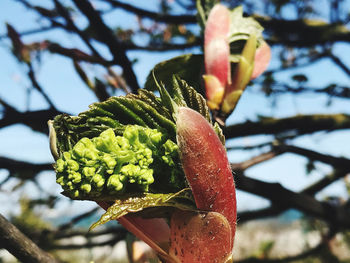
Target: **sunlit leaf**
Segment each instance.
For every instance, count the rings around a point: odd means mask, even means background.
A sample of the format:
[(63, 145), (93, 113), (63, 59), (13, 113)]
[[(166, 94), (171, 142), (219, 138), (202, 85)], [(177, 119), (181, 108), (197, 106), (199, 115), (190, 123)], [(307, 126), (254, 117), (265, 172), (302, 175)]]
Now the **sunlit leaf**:
[(195, 211), (196, 209), (190, 188), (186, 188), (176, 193), (163, 194), (143, 193), (145, 194), (132, 195), (116, 200), (114, 204), (109, 207), (106, 212), (102, 215), (100, 219), (90, 227), (90, 230), (98, 226), (106, 223), (112, 220), (115, 220), (129, 213), (136, 213), (148, 208), (161, 207), (171, 207), (180, 209), (185, 210)]

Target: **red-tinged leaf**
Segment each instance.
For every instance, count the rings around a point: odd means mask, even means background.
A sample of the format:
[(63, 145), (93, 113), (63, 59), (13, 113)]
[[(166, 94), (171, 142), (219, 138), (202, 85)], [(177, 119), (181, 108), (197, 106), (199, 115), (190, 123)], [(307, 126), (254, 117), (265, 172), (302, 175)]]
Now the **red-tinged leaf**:
[(230, 53), (229, 46), (227, 40), (223, 39), (215, 39), (206, 45), (205, 44), (204, 50), (205, 64), (206, 74), (213, 75), (219, 79), (221, 85), (225, 87), (228, 82), (230, 78), (230, 63), (229, 59), (230, 57)]
[(269, 45), (265, 42), (261, 44), (261, 45), (256, 51), (254, 62), (254, 67), (253, 72), (251, 78), (252, 79), (256, 78), (264, 72), (267, 68), (269, 64), (271, 57), (271, 50)]
[(225, 149), (213, 128), (199, 113), (189, 108), (179, 107), (176, 117), (177, 131), (177, 140), (179, 148), (182, 165), (188, 182), (192, 190), (197, 207), (200, 210), (212, 211), (220, 213), (226, 217), (231, 227), (232, 233), (232, 239), (234, 238), (236, 223), (236, 204), (235, 185)]
[[(118, 222), (126, 228), (130, 232), (150, 246), (154, 250), (155, 250), (160, 257), (170, 263), (177, 262), (165, 251), (168, 251), (169, 245), (170, 229), (167, 223), (163, 218), (159, 218), (145, 219), (129, 215), (127, 215), (118, 219)], [(110, 205), (106, 202), (97, 202), (103, 209), (107, 210)]]
[(219, 213), (215, 212), (200, 213), (183, 211), (179, 210), (172, 215), (171, 222), (171, 244), (169, 254), (178, 259), (178, 262), (185, 263), (202, 263), (204, 262), (209, 263), (214, 262), (218, 263), (231, 262), (232, 251), (231, 228), (226, 218)]
[(206, 74), (213, 75), (218, 78), (224, 88), (230, 79), (230, 49), (228, 41), (228, 36), (230, 29), (230, 12), (225, 6), (218, 4), (211, 11), (208, 18), (205, 29), (204, 42), (204, 48), (205, 66)]
[(211, 9), (205, 27), (205, 44), (210, 43), (213, 39), (222, 38), (227, 38), (230, 31), (230, 12), (224, 5), (218, 4)]

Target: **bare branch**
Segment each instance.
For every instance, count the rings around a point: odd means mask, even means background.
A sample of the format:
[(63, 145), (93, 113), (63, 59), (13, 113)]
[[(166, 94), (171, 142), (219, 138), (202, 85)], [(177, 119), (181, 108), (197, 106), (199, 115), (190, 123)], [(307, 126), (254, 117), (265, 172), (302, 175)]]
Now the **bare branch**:
[(30, 9), (36, 12), (43, 17), (44, 17), (50, 21), (52, 29), (53, 28), (61, 28), (70, 31), (65, 25), (58, 22), (53, 19), (54, 18), (58, 15), (57, 14), (55, 10), (49, 10), (39, 6), (36, 6), (32, 5), (25, 0), (15, 0), (19, 2), (29, 9)]
[(278, 183), (269, 183), (265, 182), (245, 176), (242, 174), (238, 174), (235, 176), (237, 188), (244, 191), (269, 199), (274, 205), (284, 207), (289, 207), (297, 209), (305, 213), (322, 219), (333, 224), (337, 224), (342, 227), (346, 228), (350, 228), (350, 221), (347, 219), (350, 217), (350, 213), (342, 207), (337, 207), (325, 202), (321, 202), (310, 196), (304, 193), (296, 193), (285, 188)]
[(44, 91), (41, 87), (36, 78), (35, 73), (33, 67), (31, 63), (29, 63), (28, 66), (29, 67), (28, 76), (31, 81), (34, 88), (42, 95), (53, 110), (57, 110), (52, 101)]
[[(16, 172), (23, 171), (30, 171), (34, 174), (43, 171), (48, 170), (52, 170), (53, 168), (51, 163), (45, 163), (39, 164), (11, 159), (6, 157), (0, 157), (0, 168), (5, 169), (12, 171), (18, 171)], [(23, 178), (26, 179), (33, 179), (31, 178)]]
[(338, 180), (345, 177), (349, 172), (349, 170), (345, 172), (346, 171), (340, 170), (335, 170), (335, 171), (323, 177), (323, 178), (316, 182), (305, 188), (302, 192), (309, 195), (314, 195), (329, 185)]
[[(21, 36), (25, 36), (40, 33), (46, 32), (52, 30), (56, 28), (52, 26), (44, 26), (42, 27), (33, 29), (20, 32), (19, 35)], [(4, 35), (0, 35), (0, 41), (8, 38), (8, 35), (6, 34), (2, 34)]]
[(179, 50), (184, 51), (184, 50), (193, 48), (198, 47), (202, 45), (202, 41), (200, 39), (196, 39), (195, 41), (188, 43), (181, 44), (163, 43), (160, 45), (155, 46), (155, 45), (144, 46), (140, 46), (133, 43), (124, 43), (123, 41), (122, 46), (127, 50), (142, 50), (155, 52), (166, 51), (170, 51)]
[(0, 214), (0, 244), (18, 259), (22, 262), (35, 263), (58, 263), (59, 261), (55, 259), (50, 255), (41, 249), (27, 237), (5, 218)]
[(304, 156), (312, 160), (314, 160), (322, 162), (331, 165), (336, 168), (339, 169), (350, 171), (350, 160), (346, 158), (342, 157), (336, 157), (329, 155), (324, 154), (303, 148), (290, 145), (283, 144), (273, 145), (273, 149), (278, 152), (281, 153), (285, 152), (289, 152)]
[(98, 57), (99, 58), (101, 58), (101, 55), (99, 53), (90, 42), (90, 37), (86, 35), (86, 33), (80, 30), (75, 24), (70, 16), (69, 12), (66, 9), (58, 0), (54, 0), (55, 5), (58, 12), (65, 20), (67, 24), (67, 27), (71, 29), (74, 32), (78, 34), (78, 35), (90, 49), (94, 55)]
[(337, 65), (350, 77), (350, 70), (340, 59), (340, 58), (331, 53), (330, 52), (329, 56), (334, 62)]
[(238, 213), (237, 218), (238, 224), (243, 223), (247, 221), (254, 220), (271, 217), (276, 216), (280, 214), (287, 209), (289, 208), (285, 207), (277, 207), (273, 205), (269, 207), (255, 210), (245, 211)]
[(331, 131), (350, 128), (350, 116), (346, 114), (315, 114), (313, 115), (300, 115), (292, 117), (278, 119), (276, 118), (264, 118), (257, 122), (248, 121), (243, 123), (227, 126), (224, 131), (225, 135), (227, 139), (240, 137), (252, 135), (267, 134), (273, 135), (277, 134), (288, 133), (295, 135), (299, 135), (308, 134), (321, 131)]
[(79, 215), (75, 217), (69, 222), (64, 224), (59, 227), (58, 232), (63, 231), (70, 228), (80, 221), (92, 215), (98, 211), (99, 207), (96, 207), (92, 209)]
[(75, 4), (83, 14), (85, 14), (89, 21), (90, 25), (93, 29), (100, 40), (106, 44), (114, 58), (114, 62), (121, 66), (123, 69), (123, 74), (130, 88), (134, 93), (140, 88), (135, 74), (132, 68), (132, 65), (129, 59), (127, 58), (125, 50), (121, 44), (110, 29), (106, 25), (103, 21), (101, 17), (100, 13), (95, 10), (89, 1), (85, 0), (72, 0)]
[(256, 15), (252, 15), (264, 28), (270, 40), (269, 43), (272, 44), (285, 45), (301, 47), (312, 47), (319, 44), (319, 45), (341, 41), (350, 42), (350, 32), (345, 25), (337, 23), (331, 24), (318, 20), (304, 19), (288, 20)]
[(47, 43), (47, 49), (52, 53), (59, 54), (70, 58), (77, 61), (82, 61), (91, 63), (96, 64), (104, 65), (105, 66), (109, 66), (113, 65), (113, 62), (104, 60), (101, 57), (95, 56), (90, 55), (78, 49), (74, 48), (66, 48), (56, 43), (49, 42), (45, 42)]
[(121, 8), (125, 10), (126, 11), (131, 12), (141, 17), (146, 17), (154, 20), (155, 21), (173, 24), (192, 24), (196, 23), (196, 17), (193, 15), (167, 15), (155, 12), (148, 11), (131, 5), (129, 4), (114, 0), (104, 0), (104, 1), (109, 3), (111, 6)]
[[(317, 88), (308, 86), (304, 86), (294, 87), (286, 83), (276, 82), (269, 85), (269, 92), (271, 93), (278, 94), (291, 93), (297, 95), (304, 95), (305, 93), (324, 94), (328, 95), (332, 97), (346, 98), (350, 98), (350, 88), (345, 86), (335, 85), (329, 85), (323, 88)], [(261, 83), (256, 83), (262, 85), (263, 85), (263, 83), (259, 82)]]
[(54, 109), (49, 109), (45, 110), (31, 111), (25, 112), (13, 111), (5, 111), (4, 115), (2, 119), (0, 119), (0, 128), (6, 127), (15, 124), (23, 124), (29, 127), (35, 131), (38, 131), (43, 133), (48, 134), (47, 121), (54, 118), (57, 115), (62, 114), (62, 112), (57, 111)]
[(231, 169), (234, 170), (239, 170), (243, 171), (257, 164), (259, 164), (268, 160), (270, 160), (274, 158), (280, 154), (281, 153), (271, 151), (266, 153), (261, 154), (243, 162), (234, 164), (231, 164)]

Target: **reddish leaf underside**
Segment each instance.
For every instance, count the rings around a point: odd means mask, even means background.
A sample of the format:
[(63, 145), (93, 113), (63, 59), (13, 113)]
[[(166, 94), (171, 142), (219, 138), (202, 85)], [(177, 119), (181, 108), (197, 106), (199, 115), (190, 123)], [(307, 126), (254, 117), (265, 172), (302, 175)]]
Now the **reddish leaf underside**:
[(229, 33), (230, 27), (230, 12), (224, 5), (218, 4), (213, 7), (214, 8), (210, 11), (205, 27), (205, 44), (206, 44), (217, 38), (227, 38)]
[(231, 228), (226, 218), (219, 213), (215, 212), (198, 213), (179, 210), (172, 215), (171, 222), (171, 244), (169, 254), (178, 259), (178, 262), (185, 263), (210, 263), (212, 262), (223, 263), (228, 261), (232, 254), (231, 239)]
[[(168, 262), (171, 263), (176, 261), (170, 257), (167, 252), (169, 247), (169, 243), (170, 229), (164, 218), (159, 218), (145, 219), (131, 215), (127, 215), (118, 219), (118, 222), (126, 228), (127, 230), (146, 243), (154, 250), (158, 253), (158, 255)], [(107, 210), (110, 205), (106, 202), (97, 202), (103, 209)]]

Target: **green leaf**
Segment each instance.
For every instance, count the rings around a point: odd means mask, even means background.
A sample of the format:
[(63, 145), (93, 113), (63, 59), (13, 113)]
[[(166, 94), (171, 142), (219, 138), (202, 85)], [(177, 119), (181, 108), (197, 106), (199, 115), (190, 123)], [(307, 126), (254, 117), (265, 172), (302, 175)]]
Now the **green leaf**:
[(95, 103), (91, 105), (89, 110), (81, 113), (77, 116), (61, 115), (56, 116), (53, 122), (53, 126), (56, 134), (57, 149), (54, 150), (60, 155), (65, 151), (69, 151), (82, 137), (92, 138), (96, 137), (108, 128), (112, 128), (116, 135), (122, 135), (126, 125), (130, 124), (134, 124), (158, 130), (169, 135), (169, 137), (175, 142), (176, 128), (172, 115), (171, 110), (158, 98), (150, 91), (142, 90), (138, 95), (130, 94), (126, 96), (112, 97), (103, 102)]
[(246, 42), (251, 35), (255, 35), (257, 39), (257, 48), (263, 43), (263, 38), (262, 34), (263, 28), (254, 18), (250, 17), (243, 17), (243, 10), (242, 6), (240, 6), (230, 11), (231, 13), (231, 23), (229, 36), (230, 50), (230, 61), (234, 63), (238, 63), (239, 61), (240, 55)]
[(156, 77), (158, 82), (163, 83), (166, 87), (172, 85), (172, 76), (175, 75), (184, 80), (198, 92), (204, 95), (204, 91), (200, 88), (201, 78), (201, 74), (204, 69), (204, 61), (202, 55), (186, 54), (187, 55), (182, 55), (169, 60), (164, 61), (156, 65), (152, 71), (148, 76), (145, 85), (145, 89), (153, 91), (157, 89), (157, 85), (153, 77), (153, 72)]
[(191, 190), (187, 188), (176, 193), (160, 194), (155, 194), (149, 193), (134, 195), (130, 195), (124, 198), (116, 200), (114, 204), (109, 207), (107, 211), (103, 214), (99, 220), (90, 227), (90, 231), (91, 230), (98, 226), (106, 223), (112, 220), (115, 220), (129, 213), (136, 213), (148, 208), (165, 208), (163, 207), (177, 208), (183, 210), (197, 211), (194, 201)]
[(209, 109), (206, 103), (206, 102), (205, 98), (201, 95), (192, 87), (184, 80), (181, 79), (177, 76), (173, 76), (172, 81), (173, 79), (172, 85), (167, 87), (169, 92), (177, 103), (182, 106), (186, 106), (195, 110), (201, 114), (202, 116), (206, 118), (209, 123), (211, 123), (211, 119)]
[(213, 125), (215, 133), (217, 134), (222, 144), (225, 146), (225, 137), (221, 128), (217, 122), (215, 122), (214, 127)]
[(248, 39), (250, 35), (254, 35), (258, 38), (258, 42), (261, 42), (263, 40), (262, 35), (263, 28), (254, 18), (250, 17), (243, 17), (243, 10), (242, 6), (238, 6), (240, 7), (237, 7), (231, 11), (231, 23), (229, 37), (229, 42), (232, 43), (236, 41), (242, 40), (246, 40)]

